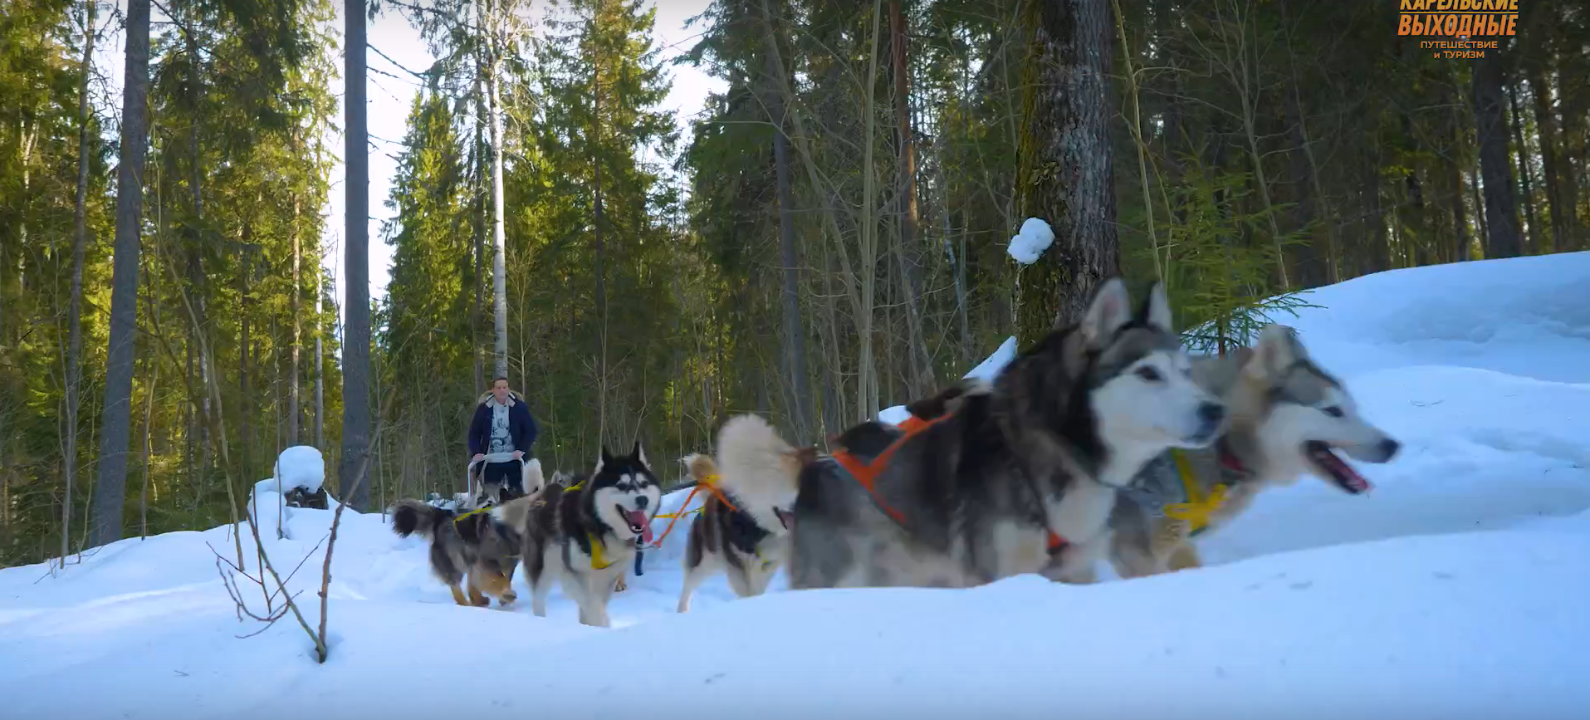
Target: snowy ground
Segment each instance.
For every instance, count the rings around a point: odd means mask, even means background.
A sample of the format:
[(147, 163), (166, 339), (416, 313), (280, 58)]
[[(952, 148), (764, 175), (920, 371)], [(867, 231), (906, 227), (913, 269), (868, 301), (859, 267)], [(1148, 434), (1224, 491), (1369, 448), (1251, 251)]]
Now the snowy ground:
[[(345, 512), (330, 592), (331, 660), (317, 666), (304, 633), (289, 618), (253, 638), (258, 623), (238, 620), (209, 548), (235, 555), (227, 527), (122, 541), (51, 577), (43, 565), (0, 570), (0, 718), (617, 718), (972, 718), (1222, 718), (1554, 719), (1590, 717), (1590, 612), (1590, 302), (1590, 253), (1387, 272), (1322, 289), (1309, 299), (1326, 307), (1290, 320), (1322, 365), (1344, 377), (1367, 415), (1405, 443), (1406, 452), (1390, 465), (1363, 468), (1377, 489), (1368, 497), (1348, 497), (1315, 480), (1263, 497), (1249, 514), (1203, 544), (1209, 569), (1135, 581), (1064, 587), (1026, 576), (971, 590), (783, 591), (735, 602), (721, 578), (701, 589), (690, 615), (674, 615), (684, 520), (614, 603), (612, 631), (579, 626), (573, 606), (555, 594), (548, 619), (513, 610), (459, 608), (427, 571), (423, 542), (397, 539), (378, 516)], [(331, 511), (293, 510), (277, 541), (273, 493), (262, 497), (266, 549), (283, 573), (308, 556), (292, 587), (313, 601)], [(245, 598), (260, 612), (261, 591), (244, 583)], [(976, 371), (992, 373), (1012, 344)]]

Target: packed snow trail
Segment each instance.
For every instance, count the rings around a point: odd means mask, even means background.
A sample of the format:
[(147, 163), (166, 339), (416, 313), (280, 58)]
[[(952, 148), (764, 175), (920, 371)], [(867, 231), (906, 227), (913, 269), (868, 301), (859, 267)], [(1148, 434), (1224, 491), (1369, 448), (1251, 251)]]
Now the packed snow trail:
[[(241, 621), (219, 578), (214, 552), (235, 554), (228, 527), (115, 542), (51, 577), (43, 564), (0, 571), (0, 718), (436, 718), (691, 718), (748, 713), (760, 718), (1136, 718), (1140, 717), (1481, 719), (1582, 717), (1590, 702), (1590, 619), (1582, 609), (1590, 590), (1590, 382), (1590, 252), (1393, 271), (1323, 288), (1304, 297), (1324, 307), (1286, 318), (1318, 361), (1345, 381), (1368, 418), (1404, 442), (1404, 453), (1389, 465), (1360, 467), (1377, 487), (1369, 496), (1348, 497), (1315, 478), (1265, 494), (1238, 521), (1201, 542), (1206, 569), (1079, 588), (1024, 576), (969, 590), (784, 591), (737, 602), (720, 576), (698, 591), (691, 614), (675, 615), (685, 520), (613, 601), (614, 630), (578, 626), (575, 608), (558, 591), (545, 620), (529, 615), (527, 599), (511, 611), (457, 607), (427, 568), (425, 542), (394, 537), (381, 515), (344, 512), (330, 591), (331, 658), (320, 667), (302, 630), (289, 617), (256, 637), (259, 623)], [(275, 485), (259, 487), (263, 543), (279, 569), (306, 562), (291, 584), (314, 624), (322, 549), (332, 511), (289, 509), (278, 541)], [(1016, 351), (1013, 339), (970, 374), (991, 378)], [(244, 581), (240, 587), (252, 611), (264, 611), (260, 590)], [(683, 475), (678, 463), (656, 459), (664, 477)], [(665, 497), (664, 512), (676, 510), (686, 491)], [(253, 543), (244, 529), (244, 557), (253, 572)]]

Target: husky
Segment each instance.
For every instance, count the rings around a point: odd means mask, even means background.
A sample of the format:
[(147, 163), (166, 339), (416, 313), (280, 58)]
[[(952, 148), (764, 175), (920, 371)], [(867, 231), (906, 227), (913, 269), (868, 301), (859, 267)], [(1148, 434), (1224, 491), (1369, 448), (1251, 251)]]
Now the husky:
[(710, 456), (695, 453), (682, 459), (696, 483), (713, 491), (703, 503), (701, 513), (692, 520), (683, 561), (684, 576), (677, 612), (688, 612), (692, 595), (700, 584), (720, 571), (726, 574), (731, 588), (740, 599), (761, 595), (785, 561), (799, 470), (815, 457), (815, 448), (796, 448), (787, 443), (763, 418), (753, 415), (740, 415), (729, 419), (719, 431), (722, 471)]
[(799, 471), (788, 570), (792, 588), (920, 586), (925, 587), (968, 587), (1023, 573), (1039, 573), (1055, 581), (1094, 582), (1093, 566), (1108, 548), (1108, 519), (1118, 491), (1128, 485), (1147, 462), (1170, 447), (1203, 448), (1215, 440), (1224, 423), (1224, 406), (1189, 377), (1189, 362), (1174, 331), (1163, 287), (1157, 284), (1134, 314), (1123, 280), (1115, 277), (1100, 286), (1080, 322), (1055, 330), (1015, 357), (989, 386), (972, 385), (946, 403), (946, 413), (928, 422), (915, 422), (875, 457), (859, 458), (842, 448), (809, 464)]
[[(509, 606), (517, 599), (510, 582), (524, 541), (518, 528), (524, 523), (516, 520), (528, 509), (530, 497), (522, 497), (503, 504), (459, 512), (412, 499), (401, 500), (391, 508), (394, 532), (401, 537), (416, 535), (430, 539), (430, 566), (434, 575), (450, 588), (454, 600), (458, 605), (483, 607), (491, 604), (488, 595), (497, 598), (500, 606)], [(467, 577), (468, 597), (459, 585)]]
[[(1272, 324), (1262, 330), (1254, 348), (1243, 348), (1224, 357), (1195, 358), (1195, 379), (1223, 399), (1230, 412), (1227, 427), (1215, 445), (1207, 449), (1162, 455), (1143, 469), (1137, 491), (1123, 494), (1109, 520), (1114, 537), (1108, 559), (1122, 578), (1133, 578), (1202, 566), (1192, 537), (1223, 527), (1241, 514), (1263, 489), (1292, 485), (1304, 474), (1327, 480), (1342, 491), (1355, 495), (1367, 492), (1372, 485), (1339, 456), (1338, 451), (1358, 461), (1380, 464), (1393, 460), (1401, 443), (1360, 415), (1355, 400), (1339, 380), (1315, 363), (1290, 327)], [(1178, 513), (1166, 504), (1204, 512)]]
[(529, 505), (521, 526), (523, 564), (532, 595), (532, 611), (538, 616), (546, 616), (546, 601), (555, 580), (560, 580), (565, 594), (578, 603), (580, 623), (593, 626), (610, 627), (607, 604), (618, 583), (633, 562), (637, 547), (652, 542), (651, 526), (661, 501), (661, 489), (638, 441), (628, 455), (614, 457), (605, 446), (591, 475), (560, 478), (526, 499)]

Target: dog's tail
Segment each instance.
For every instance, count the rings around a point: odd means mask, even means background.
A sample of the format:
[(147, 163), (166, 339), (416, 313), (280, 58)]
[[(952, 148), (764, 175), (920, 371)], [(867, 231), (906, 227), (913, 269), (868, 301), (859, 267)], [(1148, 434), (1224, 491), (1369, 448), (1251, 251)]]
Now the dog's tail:
[(788, 442), (765, 420), (759, 416), (747, 414), (731, 417), (719, 431), (717, 460), (720, 470), (720, 484), (731, 493), (756, 495), (779, 494), (795, 491), (802, 464), (799, 451)]
[(684, 457), (682, 461), (685, 465), (693, 481), (699, 484), (709, 485), (717, 483), (721, 476), (718, 466), (711, 456), (697, 453), (693, 453)]
[(417, 535), (424, 538), (433, 538), (437, 536), (438, 530), (444, 522), (450, 521), (455, 515), (452, 511), (432, 506), (419, 500), (406, 499), (398, 502), (391, 509), (393, 532), (402, 537)]

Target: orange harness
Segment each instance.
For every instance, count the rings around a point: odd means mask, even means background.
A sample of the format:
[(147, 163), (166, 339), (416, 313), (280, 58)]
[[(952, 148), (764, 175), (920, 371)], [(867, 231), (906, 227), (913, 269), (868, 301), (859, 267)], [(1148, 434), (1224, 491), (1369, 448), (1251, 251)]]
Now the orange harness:
[[(909, 525), (903, 513), (884, 502), (875, 487), (878, 476), (882, 473), (895, 451), (906, 441), (930, 427), (953, 416), (947, 413), (931, 420), (923, 420), (913, 415), (898, 425), (904, 434), (892, 443), (870, 463), (864, 463), (845, 448), (840, 448), (830, 453), (831, 457), (863, 487), (871, 494), (877, 506), (903, 527)], [(1051, 530), (1047, 530), (1047, 549), (1052, 555), (1067, 546), (1067, 541)]]

